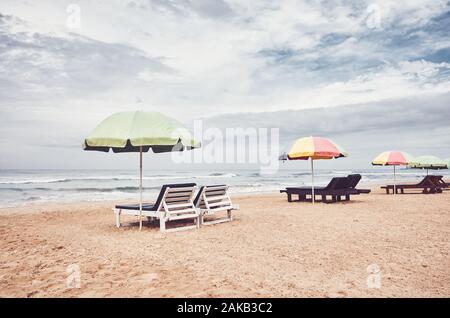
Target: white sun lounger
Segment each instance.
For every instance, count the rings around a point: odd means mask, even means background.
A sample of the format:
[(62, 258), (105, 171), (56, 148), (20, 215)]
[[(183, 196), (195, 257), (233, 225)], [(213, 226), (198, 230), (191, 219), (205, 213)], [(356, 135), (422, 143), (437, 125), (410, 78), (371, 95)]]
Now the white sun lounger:
[[(211, 186), (202, 186), (199, 191), (194, 201), (196, 208), (200, 209), (200, 225), (209, 225), (226, 222), (229, 222), (233, 220), (232, 215), (232, 211), (240, 209), (238, 205), (233, 205), (230, 198), (228, 194), (228, 185), (213, 185)], [(213, 215), (220, 212), (227, 212), (225, 217), (216, 219), (209, 221), (205, 220), (208, 215)]]
[[(196, 208), (193, 202), (194, 193), (197, 188), (194, 183), (190, 183), (186, 184), (176, 184), (164, 185), (161, 190), (156, 202), (153, 204), (143, 203), (142, 208), (142, 216), (146, 216), (148, 220), (159, 219), (161, 232), (167, 232), (197, 228), (200, 226), (200, 210)], [(117, 205), (113, 208), (116, 218), (116, 226), (120, 228), (120, 218), (121, 214), (127, 215), (140, 216), (140, 209), (139, 204), (132, 204), (130, 205)], [(182, 220), (183, 219), (191, 219), (194, 221), (194, 225), (188, 226), (184, 226), (170, 229), (166, 229), (166, 222), (178, 220)]]

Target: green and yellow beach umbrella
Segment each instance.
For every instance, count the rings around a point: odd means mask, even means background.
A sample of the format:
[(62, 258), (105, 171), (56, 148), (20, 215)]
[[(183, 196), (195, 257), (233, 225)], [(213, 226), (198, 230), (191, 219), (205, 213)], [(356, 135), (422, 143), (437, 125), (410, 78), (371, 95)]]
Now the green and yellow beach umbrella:
[(396, 166), (401, 165), (411, 165), (416, 163), (415, 158), (409, 154), (405, 152), (399, 151), (387, 151), (380, 154), (372, 160), (372, 165), (389, 166), (393, 166), (394, 170), (394, 194), (396, 194)]
[(157, 112), (151, 111), (131, 111), (116, 113), (103, 120), (85, 139), (83, 143), (83, 149), (87, 151), (96, 151), (109, 152), (110, 148), (114, 153), (133, 152), (140, 152), (140, 229), (142, 228), (142, 152), (148, 152), (151, 148), (154, 153), (158, 153), (189, 150), (200, 147), (200, 143), (196, 142), (192, 137), (190, 133), (181, 123), (174, 119)]
[(311, 160), (312, 191), (312, 202), (315, 203), (314, 184), (314, 160), (323, 159), (332, 159), (344, 157), (348, 157), (348, 153), (340, 146), (334, 142), (329, 139), (321, 137), (313, 137), (312, 136), (298, 139), (295, 141), (287, 155), (289, 160)]
[(104, 120), (85, 138), (83, 150), (90, 150), (108, 152), (111, 148), (113, 152), (148, 152), (151, 148), (154, 153), (180, 151), (200, 147), (200, 144), (193, 139), (190, 132), (178, 121), (162, 114), (158, 112), (150, 111), (131, 111), (115, 113)]
[(428, 170), (433, 169), (431, 170), (447, 169), (447, 162), (435, 156), (427, 155), (425, 156), (420, 156), (415, 158), (415, 163), (408, 165), (412, 168), (417, 169), (426, 169), (427, 171), (427, 176), (428, 174)]

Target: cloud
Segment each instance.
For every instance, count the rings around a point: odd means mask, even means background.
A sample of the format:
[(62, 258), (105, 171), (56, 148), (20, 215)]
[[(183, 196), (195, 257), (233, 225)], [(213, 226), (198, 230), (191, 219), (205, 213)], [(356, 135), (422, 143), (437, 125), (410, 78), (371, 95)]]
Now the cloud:
[[(98, 86), (105, 81), (116, 93), (110, 99), (134, 106), (133, 100), (139, 99), (144, 104), (159, 108), (168, 107), (172, 110), (179, 110), (180, 116), (193, 118), (192, 114), (207, 112), (214, 114), (245, 109), (249, 111), (272, 110), (282, 107), (296, 108), (313, 107), (326, 107), (394, 98), (401, 94), (411, 95), (441, 91), (444, 84), (438, 88), (420, 82), (412, 83), (408, 74), (397, 72), (407, 62), (415, 63), (422, 61), (436, 63), (449, 62), (447, 51), (450, 46), (446, 30), (450, 20), (448, 3), (444, 0), (434, 1), (417, 0), (400, 3), (392, 0), (378, 1), (346, 1), (331, 3), (324, 1), (284, 1), (276, 4), (271, 1), (164, 1), (156, 0), (110, 1), (107, 6), (97, 2), (79, 0), (81, 15), (81, 28), (76, 30), (65, 28), (65, 4), (54, 5), (53, 1), (41, 1), (37, 4), (3, 1), (0, 10), (26, 21), (29, 31), (39, 36), (64, 38), (82, 50), (59, 57), (60, 64), (79, 56), (75, 69), (91, 69), (94, 74), (105, 74), (103, 81), (92, 75), (92, 81), (83, 81), (90, 73), (73, 79), (85, 88), (83, 94), (93, 94), (90, 82)], [(114, 61), (113, 56), (100, 54), (100, 61), (91, 61), (89, 54), (83, 54), (85, 46), (99, 46), (108, 52), (118, 51), (117, 59), (123, 60), (123, 66), (108, 70), (108, 64)], [(366, 100), (354, 96), (354, 89), (373, 85), (368, 89), (374, 91)], [(63, 86), (77, 84), (60, 78), (65, 75), (62, 70), (54, 70), (52, 75)], [(379, 14), (380, 27), (372, 27), (368, 22), (374, 13)], [(162, 64), (173, 72), (158, 71), (153, 62)], [(448, 81), (447, 73), (439, 73), (437, 80), (443, 83)], [(131, 78), (139, 65), (144, 66), (136, 78)], [(396, 82), (382, 85), (392, 74)], [(105, 65), (95, 68), (96, 63), (103, 61)], [(398, 94), (394, 93), (391, 84), (396, 86)], [(51, 53), (54, 62), (59, 61)]]
[(174, 72), (171, 68), (165, 65), (156, 57), (150, 57), (146, 53), (126, 45), (105, 43), (87, 38), (76, 34), (69, 34), (64, 38), (45, 34), (29, 32), (15, 32), (14, 27), (24, 27), (24, 22), (14, 17), (3, 15), (0, 19), (0, 57), (2, 74), (0, 77), (3, 83), (0, 96), (4, 103), (11, 100), (17, 101), (43, 98), (47, 99), (51, 95), (56, 95), (66, 98), (96, 94), (106, 91), (116, 89), (122, 85), (130, 85), (139, 81), (139, 74), (143, 72), (158, 74), (169, 74)]
[(205, 128), (214, 127), (222, 129), (241, 127), (251, 127), (280, 128), (280, 147), (287, 151), (295, 139), (307, 136), (324, 136), (335, 140), (358, 155), (350, 161), (363, 164), (364, 160), (369, 161), (368, 157), (379, 151), (399, 148), (417, 154), (436, 153), (445, 157), (450, 154), (450, 128), (448, 124), (450, 120), (450, 92), (442, 95), (424, 96), (420, 98), (389, 100), (358, 105), (349, 105), (336, 107), (256, 113), (243, 113), (223, 115), (203, 119)]
[(388, 100), (363, 104), (347, 105), (336, 107), (299, 110), (288, 110), (269, 112), (225, 114), (204, 119), (208, 127), (226, 128), (231, 127), (279, 127), (281, 135), (287, 138), (295, 138), (300, 136), (317, 135), (335, 135), (351, 133), (357, 134), (363, 131), (372, 132), (381, 132), (389, 130), (427, 129), (431, 127), (446, 127), (450, 119), (450, 93), (445, 94), (411, 99)]
[[(398, 130), (396, 136), (406, 144), (422, 138), (401, 125), (403, 110), (411, 117), (415, 112), (427, 120), (433, 113), (427, 113), (417, 100), (447, 116), (445, 109), (435, 109), (432, 105), (443, 105), (450, 90), (450, 41), (447, 34), (450, 23), (450, 8), (447, 0), (375, 1), (315, 1), (225, 0), (179, 1), (145, 0), (77, 1), (81, 9), (81, 29), (67, 28), (67, 3), (44, 0), (38, 2), (3, 0), (0, 5), (0, 141), (5, 147), (25, 139), (33, 148), (16, 149), (25, 158), (34, 158), (41, 148), (57, 150), (54, 146), (62, 145), (67, 151), (103, 118), (115, 111), (140, 109), (162, 111), (185, 122), (201, 117), (213, 117), (210, 121), (222, 126), (233, 115), (215, 116), (232, 113), (241, 114), (259, 121), (269, 114), (283, 112), (294, 118), (305, 117), (316, 125), (304, 131), (291, 131), (284, 128), (294, 126), (293, 122), (285, 123), (281, 116), (272, 118), (273, 124), (282, 127), (284, 136), (310, 131), (340, 136), (351, 133), (338, 124), (344, 120), (348, 126), (364, 135), (371, 129), (387, 129), (386, 122), (401, 127), (408, 134)], [(4, 165), (27, 161), (7, 154), (0, 163)], [(436, 132), (432, 125), (425, 129), (425, 134), (436, 141), (444, 138), (429, 135)], [(378, 107), (391, 116), (383, 120), (376, 115)], [(326, 125), (314, 119), (319, 115), (324, 116)], [(353, 121), (339, 115), (344, 110)], [(420, 128), (423, 123), (412, 121)], [(235, 115), (237, 123), (242, 115)]]
[(134, 0), (127, 3), (127, 8), (136, 8), (146, 10), (155, 10), (162, 13), (166, 12), (187, 17), (191, 15), (196, 15), (207, 18), (216, 18), (229, 17), (234, 14), (232, 10), (224, 0), (191, 0), (174, 2), (176, 1), (152, 0)]

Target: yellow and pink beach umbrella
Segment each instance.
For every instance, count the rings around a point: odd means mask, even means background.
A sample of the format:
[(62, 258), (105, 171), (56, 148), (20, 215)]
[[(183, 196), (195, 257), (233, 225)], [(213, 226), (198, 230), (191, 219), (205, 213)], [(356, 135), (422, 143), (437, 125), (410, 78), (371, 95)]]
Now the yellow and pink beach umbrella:
[(334, 142), (329, 139), (321, 137), (311, 137), (313, 136), (301, 138), (296, 140), (288, 153), (288, 160), (311, 160), (312, 191), (312, 202), (314, 203), (315, 199), (314, 188), (314, 160), (323, 159), (332, 159), (344, 157), (348, 157), (348, 153), (344, 149)]
[(380, 154), (372, 160), (372, 165), (387, 166), (393, 166), (394, 170), (394, 195), (396, 192), (396, 166), (401, 165), (411, 165), (415, 163), (415, 158), (409, 154), (405, 152), (399, 151), (387, 151)]

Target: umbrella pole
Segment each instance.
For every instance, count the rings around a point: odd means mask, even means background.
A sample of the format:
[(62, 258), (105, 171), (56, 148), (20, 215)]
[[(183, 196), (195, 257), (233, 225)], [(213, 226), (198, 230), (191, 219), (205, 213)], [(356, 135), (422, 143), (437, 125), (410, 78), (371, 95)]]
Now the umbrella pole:
[(139, 187), (140, 195), (140, 202), (139, 209), (140, 207), (139, 220), (139, 230), (142, 230), (142, 165), (143, 167), (142, 160), (142, 146), (140, 146), (140, 183)]
[(394, 196), (396, 193), (396, 167), (394, 164), (393, 168), (394, 166)]
[(315, 197), (314, 184), (314, 170), (313, 159), (311, 156), (311, 163), (312, 179), (312, 202), (314, 205), (315, 201)]

